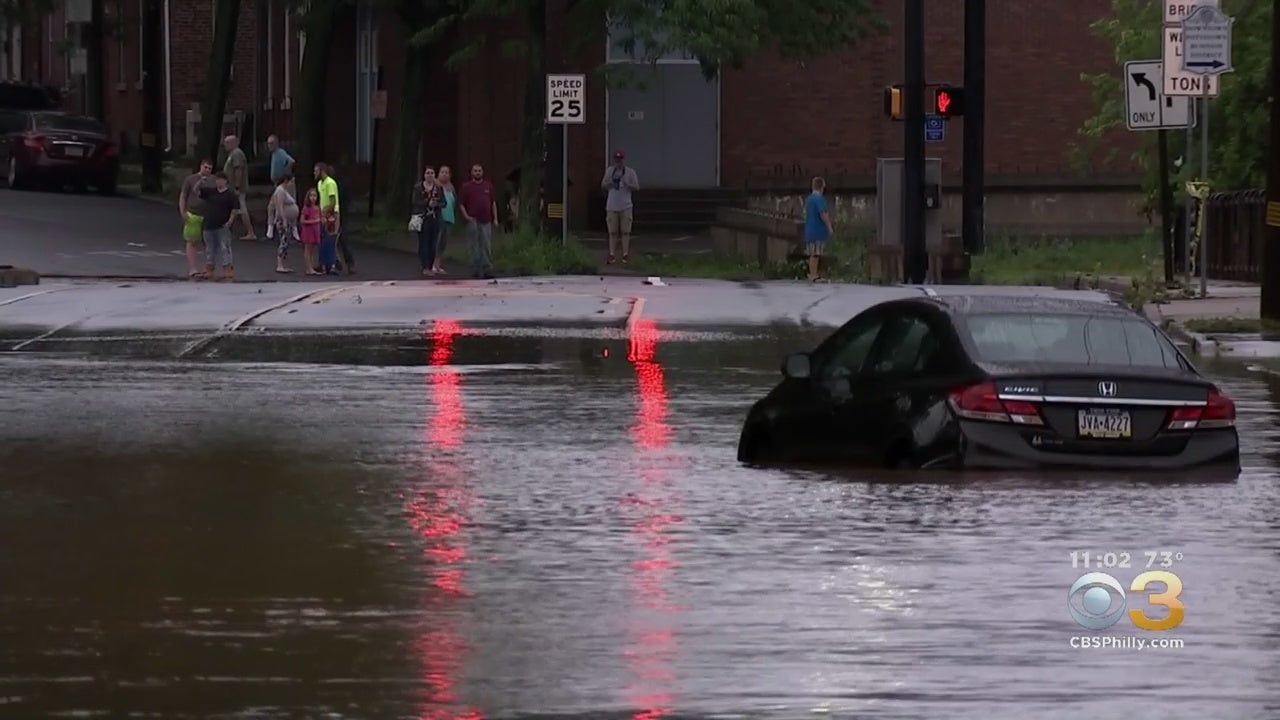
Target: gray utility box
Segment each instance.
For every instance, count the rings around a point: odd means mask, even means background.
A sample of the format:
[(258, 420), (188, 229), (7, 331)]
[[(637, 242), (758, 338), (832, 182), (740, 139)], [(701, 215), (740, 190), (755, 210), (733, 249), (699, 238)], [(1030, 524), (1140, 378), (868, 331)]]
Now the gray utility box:
[[(876, 245), (902, 247), (903, 219), (903, 208), (902, 181), (905, 162), (900, 158), (879, 158), (877, 162), (876, 189), (877, 223)], [(941, 191), (942, 173), (941, 159), (932, 158), (925, 161), (924, 184), (922, 190), (925, 200), (925, 239), (927, 248), (940, 248), (942, 241)]]

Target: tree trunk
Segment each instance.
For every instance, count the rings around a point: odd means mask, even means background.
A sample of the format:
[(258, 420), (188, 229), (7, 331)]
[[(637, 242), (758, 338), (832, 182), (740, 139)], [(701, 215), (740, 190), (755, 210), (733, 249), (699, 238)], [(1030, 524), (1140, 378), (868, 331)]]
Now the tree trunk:
[(87, 75), (85, 75), (86, 91), (86, 114), (105, 122), (106, 118), (104, 85), (107, 68), (103, 49), (105, 29), (104, 14), (104, 0), (91, 0), (91, 17), (85, 41)]
[(519, 205), (519, 224), (522, 231), (536, 233), (542, 224), (540, 204), (546, 162), (545, 123), (545, 52), (547, 9), (547, 0), (531, 0), (528, 17), (527, 64), (522, 134), (522, 150)]
[[(424, 93), (429, 78), (431, 50), (430, 46), (416, 46), (410, 43), (405, 49), (405, 74), (401, 89), (400, 108), (396, 117), (391, 161), (384, 190), (386, 215), (394, 219), (408, 216), (411, 189), (415, 180), (419, 179), (422, 168), (418, 168), (418, 148), (423, 134), (422, 130), (425, 118)], [(439, 158), (430, 158), (429, 162), (436, 162)], [(410, 36), (413, 28), (406, 28)]]
[(299, 193), (314, 186), (311, 170), (316, 162), (327, 161), (324, 144), (325, 127), (324, 123), (326, 92), (338, 90), (326, 87), (326, 80), (334, 28), (340, 6), (340, 0), (312, 0), (302, 23), (306, 39), (293, 111)]
[(240, 0), (216, 0), (214, 33), (206, 82), (206, 95), (201, 107), (198, 147), (202, 158), (207, 158), (216, 163), (223, 130), (222, 119), (224, 115), (229, 86), (240, 7)]

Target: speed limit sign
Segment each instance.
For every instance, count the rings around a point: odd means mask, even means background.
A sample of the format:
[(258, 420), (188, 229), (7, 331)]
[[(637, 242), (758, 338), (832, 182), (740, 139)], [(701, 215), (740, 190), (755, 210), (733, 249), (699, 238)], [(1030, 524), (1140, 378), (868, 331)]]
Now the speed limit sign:
[(546, 120), (547, 124), (582, 124), (586, 122), (585, 106), (586, 102), (585, 88), (586, 82), (585, 75), (559, 75), (547, 75)]

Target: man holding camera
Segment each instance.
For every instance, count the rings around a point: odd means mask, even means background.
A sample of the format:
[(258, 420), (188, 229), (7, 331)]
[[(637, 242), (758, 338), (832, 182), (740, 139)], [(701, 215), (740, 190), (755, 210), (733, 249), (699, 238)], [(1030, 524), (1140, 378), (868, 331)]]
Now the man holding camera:
[(619, 149), (614, 153), (614, 163), (605, 172), (601, 187), (607, 191), (606, 208), (606, 215), (609, 238), (609, 252), (606, 263), (611, 264), (615, 262), (618, 241), (621, 237), (623, 265), (628, 262), (631, 230), (633, 222), (633, 206), (632, 193), (639, 190), (638, 178), (634, 169), (626, 165), (624, 152)]

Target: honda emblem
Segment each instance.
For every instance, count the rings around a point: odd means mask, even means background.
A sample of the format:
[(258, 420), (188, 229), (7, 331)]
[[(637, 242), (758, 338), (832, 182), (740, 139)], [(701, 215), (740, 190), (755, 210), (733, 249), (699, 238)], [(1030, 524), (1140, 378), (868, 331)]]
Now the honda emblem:
[(1098, 386), (1099, 393), (1101, 397), (1115, 397), (1117, 393), (1117, 387), (1115, 382), (1100, 382)]

